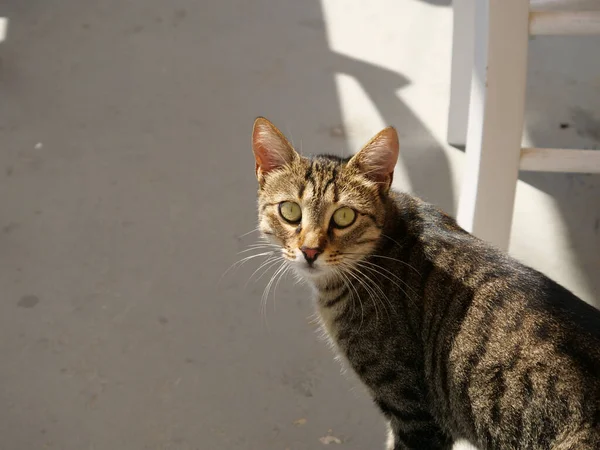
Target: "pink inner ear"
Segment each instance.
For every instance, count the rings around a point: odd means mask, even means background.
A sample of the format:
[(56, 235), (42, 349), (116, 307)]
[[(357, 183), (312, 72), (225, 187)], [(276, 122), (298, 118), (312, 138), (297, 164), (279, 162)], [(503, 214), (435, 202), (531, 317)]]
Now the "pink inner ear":
[(385, 145), (385, 142), (376, 142), (365, 155), (365, 162), (374, 172), (378, 172), (384, 175), (386, 175), (393, 171), (396, 163), (396, 157), (391, 149)]
[(277, 168), (284, 164), (284, 163), (276, 154), (261, 143), (257, 143), (254, 148), (254, 152), (256, 161), (261, 170), (265, 173)]
[(265, 119), (259, 119), (255, 125), (253, 133), (253, 150), (257, 165), (261, 172), (266, 173), (282, 166), (290, 162), (294, 159), (295, 152), (290, 146), (287, 141), (276, 128)]
[(363, 169), (366, 176), (381, 181), (386, 180), (394, 170), (397, 160), (399, 152), (399, 147), (397, 134), (395, 130), (390, 127), (381, 132), (358, 153), (358, 163)]

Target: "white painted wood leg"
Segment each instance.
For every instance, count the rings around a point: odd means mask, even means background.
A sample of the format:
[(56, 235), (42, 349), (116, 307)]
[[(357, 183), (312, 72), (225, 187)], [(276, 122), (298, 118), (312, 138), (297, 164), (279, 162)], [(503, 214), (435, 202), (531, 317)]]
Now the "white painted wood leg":
[(454, 145), (465, 145), (466, 141), (469, 107), (469, 101), (473, 62), (475, 27), (475, 0), (453, 0), (453, 27), (450, 95), (447, 136), (448, 143)]
[(8, 26), (8, 19), (3, 17), (0, 17), (0, 43), (4, 41), (6, 38)]
[(524, 115), (527, 63), (529, 2), (525, 0), (477, 0), (475, 20), (475, 53), (469, 112), (466, 158), (463, 175), (463, 183), (457, 216), (460, 225), (477, 236), (504, 250), (508, 249), (518, 173)]

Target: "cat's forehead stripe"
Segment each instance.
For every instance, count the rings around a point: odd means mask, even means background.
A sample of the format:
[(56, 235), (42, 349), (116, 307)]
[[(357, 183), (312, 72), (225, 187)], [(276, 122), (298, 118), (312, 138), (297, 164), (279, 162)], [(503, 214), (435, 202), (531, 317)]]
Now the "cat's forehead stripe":
[(332, 161), (315, 159), (311, 161), (310, 170), (310, 177), (306, 177), (308, 181), (312, 182), (315, 188), (315, 191), (320, 190), (319, 195), (324, 196), (330, 185), (335, 182), (338, 172), (338, 165)]
[(335, 192), (335, 183), (337, 176), (337, 169), (334, 167), (331, 171), (329, 178), (324, 184), (321, 195), (324, 196), (330, 186), (334, 187), (333, 188), (334, 196), (334, 202), (336, 201), (335, 198), (336, 197)]

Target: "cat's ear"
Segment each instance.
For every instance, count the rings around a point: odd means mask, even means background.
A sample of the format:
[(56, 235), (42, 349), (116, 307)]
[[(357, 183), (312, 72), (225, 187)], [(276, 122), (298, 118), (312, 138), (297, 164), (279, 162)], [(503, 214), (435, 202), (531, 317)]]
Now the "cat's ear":
[(377, 134), (349, 161), (348, 165), (356, 168), (368, 178), (389, 188), (392, 182), (394, 169), (399, 155), (399, 141), (397, 131), (392, 127), (387, 127)]
[(259, 183), (263, 181), (265, 175), (272, 171), (292, 162), (299, 157), (299, 156), (285, 137), (272, 123), (263, 117), (260, 117), (255, 120), (253, 129), (252, 140), (252, 146), (256, 164), (256, 173)]

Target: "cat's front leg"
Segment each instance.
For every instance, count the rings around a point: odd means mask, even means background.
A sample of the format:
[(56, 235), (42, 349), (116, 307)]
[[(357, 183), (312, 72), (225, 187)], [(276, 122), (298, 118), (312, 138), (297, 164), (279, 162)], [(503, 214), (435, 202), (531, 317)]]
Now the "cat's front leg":
[(453, 440), (443, 432), (441, 428), (434, 422), (424, 422), (407, 424), (392, 418), (388, 423), (388, 436), (386, 446), (386, 450), (450, 450), (453, 446)]

